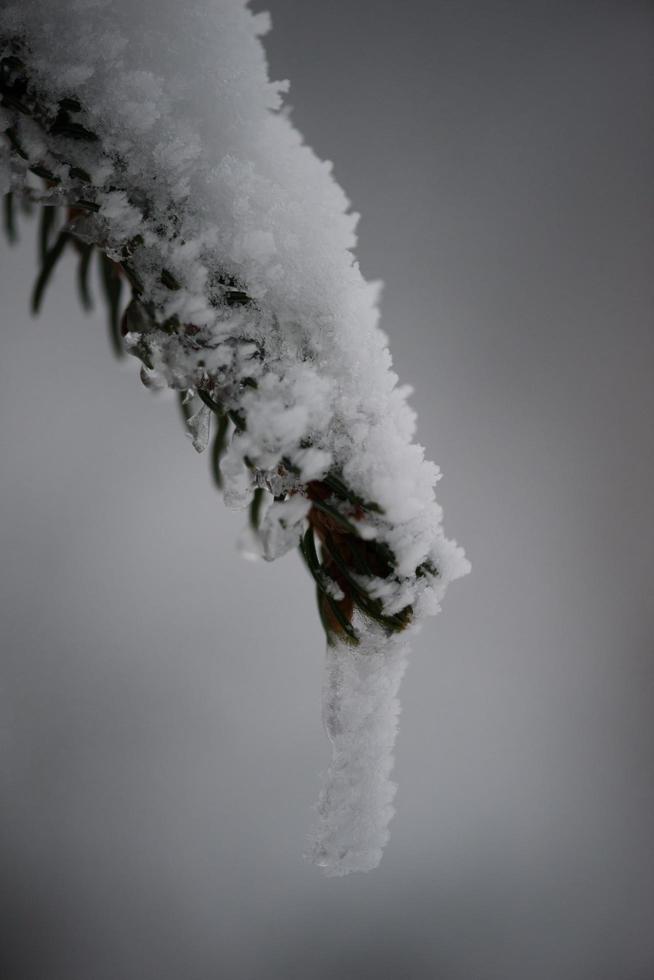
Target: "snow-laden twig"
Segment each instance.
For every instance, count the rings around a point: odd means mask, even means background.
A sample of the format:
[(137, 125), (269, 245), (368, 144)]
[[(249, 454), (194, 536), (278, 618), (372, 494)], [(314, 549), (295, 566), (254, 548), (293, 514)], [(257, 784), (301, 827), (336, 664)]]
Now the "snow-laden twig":
[(41, 205), (40, 268), (33, 296), (33, 310), (39, 310), (51, 274), (63, 251), (75, 248), (79, 261), (78, 282), (83, 305), (89, 306), (89, 265), (92, 254), (99, 255), (114, 350), (126, 349), (141, 361), (141, 378), (148, 387), (175, 389), (189, 436), (198, 452), (210, 444), (215, 480), (229, 505), (249, 509), (255, 550), (271, 561), (297, 545), (316, 584), (319, 611), (328, 639), (328, 726), (336, 753), (320, 806), (321, 821), (313, 853), (331, 874), (373, 865), (379, 858), (392, 808), (389, 774), (406, 631), (439, 608), (448, 583), (469, 570), (461, 548), (444, 536), (434, 488), (440, 473), (414, 441), (415, 416), (392, 368), (386, 338), (378, 326), (379, 283), (366, 283), (353, 256), (357, 218), (327, 166), (306, 147), (281, 106), (286, 84), (270, 82), (259, 36), (269, 27), (267, 16), (251, 14), (243, 0), (20, 0), (0, 8), (0, 184), (8, 233), (15, 235), (15, 195)]

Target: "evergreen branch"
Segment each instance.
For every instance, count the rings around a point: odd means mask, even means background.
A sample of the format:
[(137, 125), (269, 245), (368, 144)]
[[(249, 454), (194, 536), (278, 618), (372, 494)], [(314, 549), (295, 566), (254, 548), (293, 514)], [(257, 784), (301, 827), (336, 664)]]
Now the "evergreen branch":
[[(383, 508), (349, 489), (337, 468), (303, 486), (299, 467), (285, 457), (279, 469), (294, 481), (294, 487), (283, 494), (302, 493), (311, 499), (307, 530), (300, 544), (300, 552), (316, 584), (319, 612), (329, 643), (338, 637), (356, 645), (360, 637), (351, 622), (354, 608), (392, 633), (404, 630), (413, 615), (410, 605), (395, 615), (384, 615), (382, 601), (371, 595), (364, 580), (387, 579), (395, 575), (395, 558), (385, 542), (361, 538), (357, 524), (383, 519)], [(77, 282), (81, 305), (88, 310), (93, 306), (89, 286), (89, 269), (94, 248), (98, 253), (101, 286), (108, 316), (109, 336), (116, 357), (124, 356), (123, 334), (133, 336), (129, 349), (151, 373), (155, 368), (148, 335), (157, 330), (171, 336), (195, 336), (198, 328), (182, 324), (176, 316), (161, 319), (153, 302), (148, 300), (135, 257), (142, 243), (141, 235), (119, 246), (120, 259), (115, 258), (116, 246), (109, 256), (107, 244), (100, 238), (78, 240), (72, 219), (52, 242), (58, 207), (44, 202), (39, 229), (40, 268), (32, 298), (32, 311), (39, 312), (47, 285), (68, 241), (73, 241), (79, 253)], [(90, 187), (82, 197), (78, 192), (69, 205), (71, 219), (84, 212), (92, 217), (99, 210), (89, 173), (76, 161), (72, 144), (93, 145), (98, 138), (75, 117), (83, 111), (76, 99), (61, 99), (54, 123), (30, 89), (21, 60), (9, 58), (0, 59), (0, 93), (6, 106), (19, 114), (31, 116), (51, 138), (64, 140), (58, 159), (67, 162), (71, 178)], [(231, 422), (237, 434), (247, 431), (247, 417), (242, 405), (233, 404), (235, 391), (258, 390), (257, 378), (246, 374), (224, 392), (230, 407), (216, 393), (223, 390), (210, 376), (192, 390), (216, 417), (210, 455), (212, 475), (217, 488), (223, 488), (220, 460), (226, 449)], [(64, 185), (44, 160), (31, 161), (20, 141), (16, 125), (5, 131), (15, 155), (50, 187)], [(229, 307), (254, 304), (245, 286), (223, 271), (214, 279), (221, 301)], [(253, 531), (258, 532), (266, 489), (260, 484), (254, 491), (249, 516)], [(8, 194), (4, 203), (5, 230), (10, 241), (16, 240), (14, 195)], [(159, 282), (168, 292), (179, 292), (183, 285), (169, 268), (161, 267)], [(121, 319), (120, 313), (123, 276), (131, 290), (131, 301)], [(416, 576), (435, 576), (439, 572), (428, 559), (416, 569)], [(322, 565), (315, 550), (314, 532), (320, 537), (327, 563)], [(188, 427), (190, 411), (180, 392), (180, 404), (184, 425)], [(262, 345), (257, 340), (255, 358), (263, 357)], [(334, 586), (343, 592), (343, 599), (334, 599)], [(255, 479), (255, 465), (245, 459)], [(66, 160), (67, 146), (73, 155)]]

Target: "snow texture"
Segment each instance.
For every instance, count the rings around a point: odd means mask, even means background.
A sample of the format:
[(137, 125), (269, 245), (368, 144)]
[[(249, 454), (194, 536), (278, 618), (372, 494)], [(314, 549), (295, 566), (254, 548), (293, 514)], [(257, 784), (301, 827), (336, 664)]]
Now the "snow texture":
[[(96, 139), (73, 138), (65, 129), (43, 129), (28, 115), (0, 109), (0, 190), (30, 188), (33, 199), (76, 208), (71, 232), (131, 270), (140, 292), (126, 313), (126, 345), (143, 360), (142, 378), (150, 387), (172, 387), (193, 404), (188, 432), (200, 452), (209, 438), (209, 413), (196, 394), (208, 390), (233, 417), (248, 422), (235, 428), (221, 466), (226, 503), (245, 508), (257, 486), (278, 498), (264, 516), (257, 552), (272, 560), (295, 545), (307, 522), (306, 482), (335, 474), (359, 500), (375, 503), (363, 516), (350, 507), (345, 515), (363, 539), (376, 539), (394, 555), (393, 573), (365, 583), (389, 617), (411, 605), (415, 624), (437, 611), (448, 583), (469, 570), (461, 548), (444, 536), (434, 490), (440, 472), (413, 440), (416, 418), (394, 373), (385, 335), (378, 326), (380, 283), (364, 281), (353, 253), (357, 217), (330, 170), (304, 143), (281, 104), (287, 82), (270, 82), (260, 37), (269, 27), (268, 15), (251, 13), (243, 0), (24, 0), (0, 9), (0, 55), (17, 50), (54, 120), (64, 99), (75, 100), (74, 121)], [(386, 838), (393, 791), (388, 779), (397, 712), (396, 692), (404, 665), (405, 642), (363, 629), (362, 648), (329, 648), (327, 726), (334, 744), (334, 761), (320, 806), (321, 822), (314, 857), (331, 874), (374, 865)], [(36, 164), (56, 178), (45, 190), (28, 171)]]
[(399, 711), (398, 689), (407, 665), (408, 645), (406, 637), (383, 638), (371, 629), (357, 649), (341, 645), (328, 646), (323, 695), (323, 723), (332, 745), (332, 760), (317, 807), (319, 818), (307, 856), (330, 876), (340, 876), (355, 871), (369, 871), (378, 865), (389, 836), (388, 825), (394, 813), (393, 800), (397, 787), (390, 780)]

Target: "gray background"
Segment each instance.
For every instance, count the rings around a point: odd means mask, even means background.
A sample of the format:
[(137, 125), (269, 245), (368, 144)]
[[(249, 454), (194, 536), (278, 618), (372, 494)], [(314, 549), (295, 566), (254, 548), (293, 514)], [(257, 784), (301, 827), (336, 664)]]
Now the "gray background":
[(362, 211), (359, 253), (365, 274), (387, 281), (382, 315), (402, 381), (415, 384), (420, 438), (446, 474), (440, 488), (448, 532), (467, 546), (474, 574), (451, 588), (442, 615), (420, 635), (402, 691), (403, 712), (397, 756), (398, 812), (382, 866), (370, 875), (328, 881), (300, 858), (328, 749), (320, 727), (321, 637), (309, 582), (294, 555), (270, 566), (248, 564), (234, 554), (242, 517), (226, 511), (178, 424), (174, 402), (141, 389), (134, 365), (118, 367), (111, 358), (101, 314), (86, 319), (75, 305), (71, 263), (57, 275), (40, 320), (27, 314), (34, 231), (24, 227), (20, 248), (1, 247), (0, 469), (1, 761), (3, 790), (0, 829), (1, 976), (45, 980), (264, 978), (403, 978), (445, 980), (647, 980), (654, 975), (654, 817), (651, 594), (654, 373), (652, 258), (652, 5), (635, 2), (422, 2), (269, 0), (276, 28), (266, 40), (274, 77), (291, 77), (295, 121)]

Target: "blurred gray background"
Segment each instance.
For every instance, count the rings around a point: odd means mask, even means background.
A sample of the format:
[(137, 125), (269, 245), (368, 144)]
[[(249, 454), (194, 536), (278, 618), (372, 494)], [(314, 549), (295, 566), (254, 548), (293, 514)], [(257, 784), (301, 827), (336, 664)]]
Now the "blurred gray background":
[(327, 880), (300, 858), (328, 751), (319, 720), (323, 642), (308, 579), (294, 554), (273, 565), (245, 563), (234, 550), (243, 517), (227, 512), (179, 425), (175, 403), (140, 387), (135, 363), (120, 367), (111, 358), (102, 313), (86, 318), (77, 307), (70, 261), (57, 275), (38, 321), (27, 314), (35, 250), (34, 229), (24, 225), (20, 247), (0, 246), (2, 302), (0, 377), (0, 563), (1, 666), (0, 975), (8, 980), (188, 980), (277, 978), (451, 980), (650, 980), (654, 975), (654, 851), (652, 510), (654, 404), (652, 138), (654, 7), (646, 2), (387, 2), (383, 0), (269, 0), (275, 28), (266, 41), (274, 77), (290, 77), (294, 119), (318, 154), (330, 158), (361, 219), (359, 253), (365, 275), (386, 280), (382, 315), (401, 380), (415, 385), (420, 439), (445, 472), (439, 491), (449, 532), (467, 547), (474, 573), (450, 589), (442, 615), (418, 639), (402, 693), (403, 711), (397, 755), (398, 811), (382, 866), (369, 875)]

